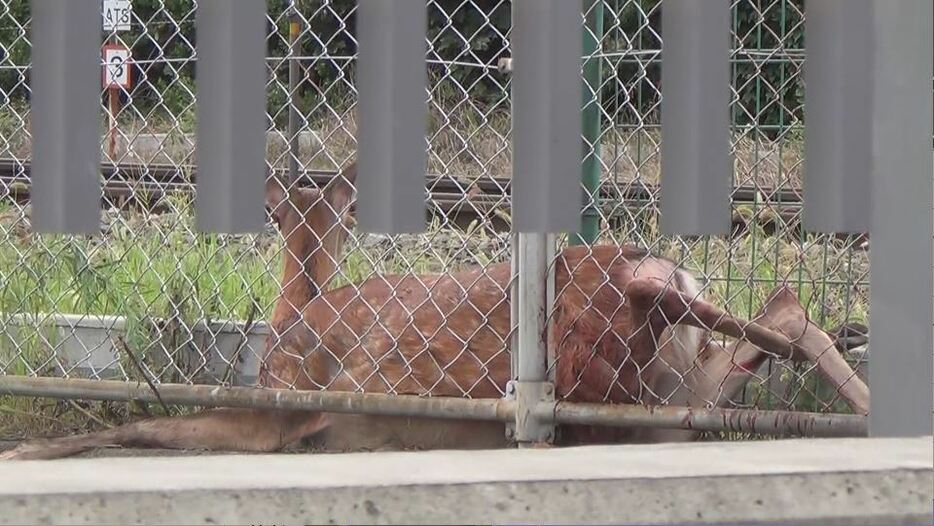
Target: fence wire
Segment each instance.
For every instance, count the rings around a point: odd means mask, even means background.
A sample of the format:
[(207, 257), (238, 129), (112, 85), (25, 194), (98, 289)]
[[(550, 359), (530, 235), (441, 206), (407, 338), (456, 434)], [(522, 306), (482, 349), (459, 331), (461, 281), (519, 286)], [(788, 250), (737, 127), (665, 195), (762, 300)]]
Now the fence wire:
[[(479, 398), (503, 396), (509, 375), (510, 147), (509, 75), (496, 67), (507, 56), (511, 6), (508, 0), (429, 0), (428, 199), (432, 220), (424, 235), (361, 235), (313, 190), (350, 165), (355, 154), (354, 1), (300, 1), (268, 0), (267, 162), (274, 173), (266, 198), (272, 219), (262, 235), (201, 235), (194, 232), (195, 65), (193, 0), (134, 1), (131, 31), (101, 36), (132, 48), (134, 86), (121, 94), (114, 151), (102, 129), (103, 205), (101, 235), (90, 238), (38, 235), (31, 232), (28, 205), (30, 21), (28, 0), (0, 0), (0, 349), (0, 374), (182, 383), (344, 389), (395, 394), (425, 394)], [(601, 65), (598, 85), (583, 85), (585, 105), (599, 93), (600, 131), (584, 139), (592, 154), (598, 151), (599, 187), (584, 207), (599, 216), (598, 244), (631, 244), (673, 262), (698, 279), (696, 292), (666, 261), (634, 255), (622, 263), (638, 274), (644, 269), (740, 318), (767, 322), (759, 311), (776, 285), (791, 286), (811, 322), (829, 333), (818, 352), (841, 353), (865, 379), (866, 338), (841, 331), (864, 328), (868, 311), (868, 240), (812, 235), (801, 230), (803, 0), (733, 0), (734, 234), (726, 239), (671, 238), (658, 232), (660, 54), (662, 45), (659, 0), (605, 0), (600, 34), (587, 29), (598, 46), (586, 58)], [(556, 258), (556, 301), (573, 300), (586, 308), (549, 337), (559, 356), (550, 364), (565, 399), (581, 401), (628, 401), (849, 413), (839, 385), (827, 384), (811, 361), (768, 355), (735, 390), (701, 367), (726, 340), (686, 330), (657, 335), (659, 344), (688, 350), (639, 353), (615, 322), (629, 312), (596, 249), (577, 248), (580, 258)], [(0, 427), (49, 422), (119, 421), (125, 417), (111, 406), (0, 398)], [(297, 109), (300, 122), (296, 156), (304, 182), (289, 181), (289, 109)], [(602, 288), (586, 290), (561, 278), (588, 266), (597, 269)], [(586, 374), (595, 356), (613, 371), (605, 385), (594, 384)], [(289, 45), (290, 14), (302, 20), (298, 45)], [(583, 363), (568, 363), (561, 347), (579, 345)], [(298, 61), (301, 81), (292, 90), (288, 73), (290, 61)], [(318, 291), (345, 287), (306, 306)], [(598, 304), (600, 299), (617, 298), (613, 308)], [(572, 244), (567, 235), (558, 237), (560, 249)], [(279, 185), (306, 188), (282, 194)], [(336, 193), (336, 180), (323, 190)]]

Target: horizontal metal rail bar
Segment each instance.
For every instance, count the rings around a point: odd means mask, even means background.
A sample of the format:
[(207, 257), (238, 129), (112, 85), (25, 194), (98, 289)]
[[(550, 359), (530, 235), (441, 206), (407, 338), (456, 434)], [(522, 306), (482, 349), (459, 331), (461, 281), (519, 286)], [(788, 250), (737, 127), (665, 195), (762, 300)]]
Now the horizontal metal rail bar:
[(755, 434), (833, 437), (862, 437), (867, 435), (867, 418), (861, 415), (803, 412), (747, 409), (728, 409), (718, 408), (710, 409), (670, 406), (643, 406), (623, 404), (604, 404), (558, 403), (552, 409), (543, 404), (536, 408), (536, 416), (540, 418), (554, 418), (556, 423), (565, 424), (682, 429), (710, 432), (746, 432)]
[[(0, 376), (0, 395), (94, 400), (160, 402), (179, 405), (214, 407), (240, 407), (266, 409), (288, 409), (374, 415), (514, 422), (516, 407), (515, 401), (503, 399), (466, 399), (451, 397), (429, 397), (325, 391), (301, 391), (257, 388), (175, 384), (161, 384), (157, 386), (159, 396), (146, 384), (120, 381), (14, 376)], [(548, 403), (542, 402), (532, 411), (535, 417), (565, 425), (594, 425), (614, 427), (643, 427), (718, 432), (746, 432), (755, 434), (830, 437), (866, 436), (866, 417), (858, 415), (731, 409), (706, 409), (666, 406), (652, 407), (618, 404), (588, 404), (565, 402)]]
[(306, 391), (241, 387), (228, 387), (204, 385), (157, 384), (158, 396), (147, 384), (109, 380), (69, 379), (42, 377), (0, 376), (0, 394), (40, 397), (117, 401), (139, 401), (153, 403), (162, 403), (191, 406), (256, 408), (265, 409), (284, 409), (376, 415), (500, 421), (513, 421), (515, 413), (511, 402), (499, 399), (467, 399), (451, 397), (422, 397), (411, 395), (389, 395), (332, 391)]

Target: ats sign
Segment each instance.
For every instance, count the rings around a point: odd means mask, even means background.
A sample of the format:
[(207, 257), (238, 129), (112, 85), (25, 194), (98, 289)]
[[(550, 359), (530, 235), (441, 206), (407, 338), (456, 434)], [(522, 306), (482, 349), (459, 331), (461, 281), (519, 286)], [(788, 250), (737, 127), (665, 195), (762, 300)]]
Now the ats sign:
[(130, 0), (102, 0), (102, 9), (103, 29), (105, 32), (122, 31), (128, 31), (131, 27), (131, 14), (132, 10)]

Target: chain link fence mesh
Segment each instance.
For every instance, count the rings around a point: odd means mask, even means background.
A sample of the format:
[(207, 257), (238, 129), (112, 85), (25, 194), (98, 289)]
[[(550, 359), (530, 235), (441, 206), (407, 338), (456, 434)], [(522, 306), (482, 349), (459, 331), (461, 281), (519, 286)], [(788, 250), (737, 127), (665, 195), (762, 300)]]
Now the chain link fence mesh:
[[(279, 336), (269, 325), (280, 289), (283, 253), (288, 250), (272, 222), (262, 235), (201, 235), (194, 232), (192, 175), (195, 140), (195, 2), (191, 0), (134, 0), (131, 31), (101, 36), (132, 48), (134, 86), (121, 93), (113, 152), (102, 128), (104, 194), (101, 234), (92, 238), (37, 235), (30, 231), (28, 197), (29, 135), (30, 15), (27, 0), (0, 1), (0, 374), (79, 377), (141, 381), (251, 385), (258, 380), (267, 345)], [(794, 288), (812, 321), (832, 333), (845, 324), (865, 323), (868, 310), (868, 240), (811, 235), (801, 231), (803, 0), (733, 0), (734, 234), (727, 239), (685, 239), (662, 236), (657, 227), (661, 27), (659, 0), (604, 0), (601, 33), (590, 35), (600, 45), (588, 56), (603, 68), (597, 85), (584, 90), (601, 94), (599, 134), (586, 138), (591, 150), (599, 147), (600, 186), (590, 204), (600, 220), (599, 243), (631, 243), (677, 262), (698, 278), (705, 298), (736, 316), (753, 319), (772, 289), (783, 282)], [(509, 76), (496, 67), (507, 56), (511, 4), (506, 0), (429, 0), (428, 190), (431, 224), (424, 235), (361, 235), (350, 222), (330, 226), (348, 232), (346, 247), (337, 254), (331, 288), (395, 272), (432, 275), (407, 285), (431, 287), (439, 273), (475, 269), (475, 280), (499, 280), (491, 265), (510, 266), (509, 212), (510, 136)], [(293, 6), (302, 26), (298, 44), (289, 45), (290, 2), (268, 0), (268, 164), (281, 173), (289, 167), (289, 111), (296, 108), (300, 120), (297, 161), (310, 180), (325, 181), (355, 157), (354, 0), (298, 0)], [(354, 385), (374, 392), (499, 397), (507, 380), (493, 366), (508, 362), (508, 327), (493, 335), (439, 330), (416, 337), (461, 348), (453, 363), (434, 363), (434, 382), (419, 381), (404, 364), (393, 379), (380, 374), (387, 353), (357, 358), (373, 367), (349, 372)], [(769, 359), (730, 406), (847, 412), (837, 393), (819, 380), (812, 364)], [(0, 398), (0, 430), (113, 423), (127, 418), (115, 404)], [(419, 309), (489, 320), (492, 306), (438, 305), (427, 299)], [(866, 372), (862, 347), (844, 353), (862, 377)], [(307, 377), (275, 377), (280, 385), (308, 388)], [(450, 372), (457, 367), (469, 369), (470, 382), (452, 382)], [(289, 61), (298, 61), (301, 81), (290, 89)], [(331, 330), (347, 328), (337, 305)], [(331, 348), (338, 367), (352, 357)], [(390, 332), (378, 324), (362, 330)], [(559, 248), (568, 245), (567, 235), (558, 237)], [(162, 409), (139, 407), (130, 409), (155, 413)]]

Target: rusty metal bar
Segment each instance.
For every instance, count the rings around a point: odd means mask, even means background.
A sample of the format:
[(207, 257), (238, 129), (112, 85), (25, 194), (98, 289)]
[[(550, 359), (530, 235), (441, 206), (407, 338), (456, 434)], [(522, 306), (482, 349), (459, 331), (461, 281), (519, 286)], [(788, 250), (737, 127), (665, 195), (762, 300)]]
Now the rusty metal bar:
[[(170, 187), (174, 190), (190, 191), (198, 179), (197, 166), (193, 164), (177, 164), (121, 162), (100, 166), (104, 180), (111, 183), (142, 184), (151, 181), (152, 188), (146, 191), (153, 192), (160, 186)], [(801, 207), (799, 191), (778, 186), (759, 186), (747, 184), (735, 186), (731, 199), (737, 204), (758, 204), (779, 207)], [(659, 192), (658, 185), (646, 183), (618, 188), (607, 185), (601, 188), (600, 200), (612, 203), (619, 202), (630, 203), (634, 206), (645, 206), (645, 201), (652, 201)], [(9, 186), (22, 185), (22, 189), (10, 188), (14, 192), (27, 192), (32, 170), (32, 162), (0, 157), (0, 182)], [(457, 194), (458, 200), (466, 200), (462, 175), (429, 172), (425, 182), (433, 197), (441, 193)], [(509, 177), (493, 176), (474, 182), (482, 196), (497, 202), (503, 201), (507, 202), (512, 193), (512, 185)], [(335, 170), (302, 169), (296, 183), (302, 186), (321, 186), (328, 183), (339, 172)], [(276, 176), (288, 177), (288, 168), (271, 168)], [(795, 210), (785, 221), (797, 215)]]
[[(614, 427), (645, 427), (717, 432), (724, 431), (746, 432), (756, 434), (825, 437), (862, 437), (867, 435), (867, 418), (859, 415), (732, 409), (706, 409), (666, 406), (658, 407), (560, 402), (540, 402), (531, 410), (536, 421), (564, 425), (594, 425)], [(465, 399), (449, 397), (428, 397), (324, 391), (301, 391), (177, 384), (156, 385), (162, 400), (168, 404), (211, 407), (241, 407), (265, 409), (294, 409), (341, 413), (493, 421), (515, 423), (517, 402), (504, 399)], [(6, 395), (93, 400), (158, 402), (155, 393), (144, 383), (98, 380), (0, 376), (0, 395)]]
[[(377, 415), (500, 421), (512, 421), (515, 417), (512, 403), (499, 399), (472, 400), (449, 397), (421, 397), (410, 395), (389, 395), (328, 391), (303, 391), (202, 385), (158, 384), (159, 397), (167, 404), (212, 407), (234, 407), (268, 409), (287, 409)], [(103, 380), (47, 378), (43, 377), (0, 376), (0, 394), (68, 399), (158, 402), (158, 398), (149, 386), (143, 383)]]
[(747, 432), (757, 434), (832, 437), (862, 437), (867, 435), (867, 417), (859, 415), (736, 409), (707, 409), (667, 406), (648, 407), (644, 406), (616, 404), (588, 404), (559, 402), (552, 408), (542, 404), (536, 409), (537, 417), (543, 419), (552, 418), (556, 424), (569, 425), (596, 425), (620, 427), (641, 427), (683, 429), (714, 432), (724, 431)]

